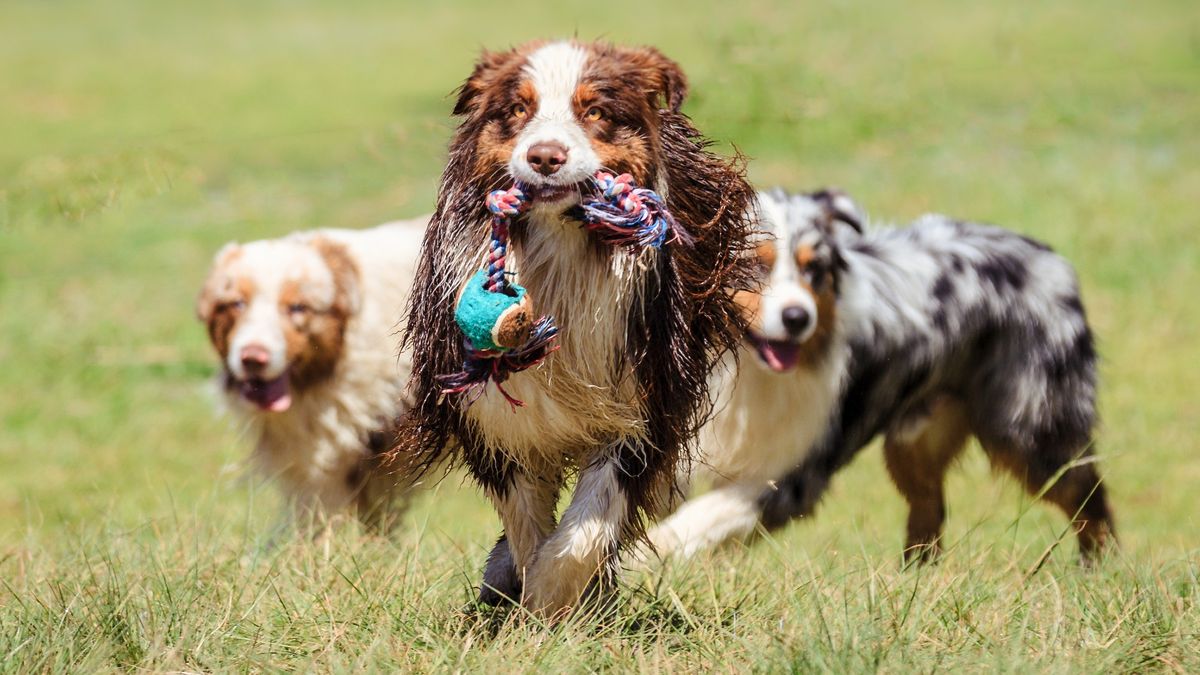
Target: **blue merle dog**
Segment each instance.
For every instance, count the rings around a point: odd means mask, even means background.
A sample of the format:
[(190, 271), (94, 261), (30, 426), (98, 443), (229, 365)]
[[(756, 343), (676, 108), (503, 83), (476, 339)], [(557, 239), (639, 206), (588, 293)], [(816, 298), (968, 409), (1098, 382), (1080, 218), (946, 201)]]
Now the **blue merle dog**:
[(754, 531), (759, 522), (770, 529), (811, 513), (833, 476), (875, 437), (883, 435), (887, 470), (909, 505), (905, 558), (921, 562), (936, 557), (945, 514), (943, 487), (945, 473), (973, 435), (994, 465), (1015, 475), (1027, 489), (1061, 508), (1075, 522), (1084, 561), (1091, 561), (1114, 537), (1113, 521), (1093, 453), (1097, 369), (1094, 342), (1071, 265), (1040, 242), (999, 228), (929, 214), (907, 227), (863, 230), (858, 208), (842, 193), (828, 190), (800, 196), (776, 191), (759, 195), (761, 287), (737, 295), (749, 324), (738, 368), (730, 364), (714, 373), (719, 411), (701, 436), (702, 461), (694, 469), (711, 473), (715, 489), (688, 502), (648, 534), (657, 553), (685, 555)]

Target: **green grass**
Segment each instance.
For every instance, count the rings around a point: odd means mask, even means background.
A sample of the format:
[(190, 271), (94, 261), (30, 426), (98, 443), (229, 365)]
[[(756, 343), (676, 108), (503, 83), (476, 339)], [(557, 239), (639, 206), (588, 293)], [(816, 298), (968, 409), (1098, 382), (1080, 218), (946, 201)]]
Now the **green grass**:
[[(1200, 670), (1200, 528), (1194, 487), (1200, 483), (1200, 318), (1196, 198), (1200, 195), (1200, 12), (1191, 2), (887, 3), (582, 3), (519, 7), (512, 3), (118, 2), (8, 0), (0, 5), (0, 589), (0, 670), (614, 670), (1057, 671)], [(341, 532), (326, 551), (301, 544), (266, 547), (277, 498), (244, 476), (245, 443), (214, 411), (206, 385), (214, 365), (191, 305), (212, 253), (222, 243), (326, 225), (361, 226), (429, 210), (451, 125), (448, 93), (468, 73), (477, 48), (570, 34), (657, 45), (684, 64), (694, 88), (686, 109), (707, 134), (752, 156), (751, 175), (760, 184), (840, 185), (880, 218), (908, 219), (929, 209), (1000, 223), (1049, 241), (1077, 264), (1103, 355), (1101, 450), (1122, 537), (1123, 553), (1091, 573), (1076, 568), (1069, 538), (1038, 563), (1062, 536), (1065, 522), (992, 475), (974, 452), (950, 481), (949, 555), (935, 568), (903, 572), (898, 560), (904, 511), (874, 448), (838, 478), (819, 517), (751, 547), (726, 550), (624, 588), (618, 612), (553, 630), (463, 612), (498, 523), (475, 490), (455, 475), (420, 500), (392, 541)]]

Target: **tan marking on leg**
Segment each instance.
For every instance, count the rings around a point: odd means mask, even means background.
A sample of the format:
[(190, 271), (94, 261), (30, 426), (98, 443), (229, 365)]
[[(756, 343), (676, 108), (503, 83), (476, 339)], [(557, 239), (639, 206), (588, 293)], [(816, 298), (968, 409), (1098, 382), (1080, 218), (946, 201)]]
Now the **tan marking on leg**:
[[(1107, 549), (1116, 544), (1115, 529), (1104, 486), (1093, 463), (1075, 465), (1068, 470), (1040, 497), (1061, 509), (1075, 525), (1083, 564), (1090, 565)], [(1022, 453), (993, 443), (983, 442), (984, 448), (994, 466), (1004, 469), (1016, 477), (1031, 495), (1037, 495), (1043, 491), (1046, 479), (1034, 475)], [(1079, 452), (1081, 460), (1091, 454)]]
[(909, 421), (907, 427), (918, 427), (890, 431), (884, 443), (886, 465), (894, 483), (909, 504), (905, 553), (906, 562), (925, 562), (935, 559), (940, 552), (940, 537), (945, 515), (944, 494), (944, 480), (948, 468), (964, 447), (971, 432), (962, 405), (954, 399), (941, 398), (932, 403), (926, 416)]

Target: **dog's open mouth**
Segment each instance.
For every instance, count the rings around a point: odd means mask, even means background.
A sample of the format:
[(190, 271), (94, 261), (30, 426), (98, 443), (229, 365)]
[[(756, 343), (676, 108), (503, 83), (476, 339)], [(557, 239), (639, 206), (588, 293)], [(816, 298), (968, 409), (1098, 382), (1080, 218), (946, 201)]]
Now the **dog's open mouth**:
[(548, 184), (537, 185), (531, 184), (522, 184), (520, 188), (527, 198), (535, 203), (554, 204), (566, 201), (571, 198), (578, 200), (582, 194), (586, 193), (588, 189), (583, 184), (570, 184), (566, 185)]
[(272, 412), (282, 412), (287, 410), (292, 402), (289, 378), (287, 372), (272, 380), (265, 380), (252, 378), (247, 380), (235, 383), (241, 396), (247, 401), (253, 404), (262, 410)]
[(754, 333), (747, 333), (748, 340), (754, 345), (759, 356), (768, 367), (775, 372), (781, 373), (789, 370), (795, 366), (799, 361), (801, 353), (801, 345), (790, 341), (782, 340), (769, 340)]

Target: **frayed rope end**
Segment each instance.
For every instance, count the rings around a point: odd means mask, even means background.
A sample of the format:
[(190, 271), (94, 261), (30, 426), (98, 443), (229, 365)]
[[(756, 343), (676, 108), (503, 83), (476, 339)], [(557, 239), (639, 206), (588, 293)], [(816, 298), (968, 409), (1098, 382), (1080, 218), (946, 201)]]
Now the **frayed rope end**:
[(463, 341), (467, 354), (462, 370), (456, 373), (438, 376), (437, 380), (442, 386), (441, 394), (464, 394), (466, 405), (470, 405), (482, 395), (489, 380), (494, 382), (497, 388), (513, 409), (524, 406), (524, 402), (513, 397), (501, 385), (512, 374), (536, 366), (559, 347), (551, 344), (557, 335), (558, 330), (550, 317), (543, 316), (534, 326), (529, 338), (522, 346), (502, 353), (474, 349), (469, 340)]

